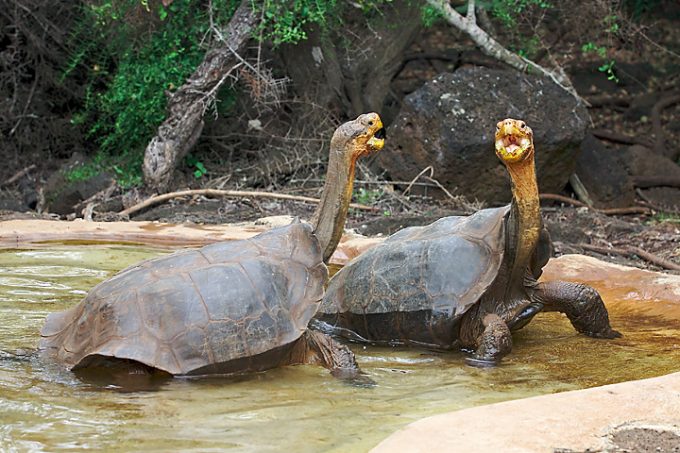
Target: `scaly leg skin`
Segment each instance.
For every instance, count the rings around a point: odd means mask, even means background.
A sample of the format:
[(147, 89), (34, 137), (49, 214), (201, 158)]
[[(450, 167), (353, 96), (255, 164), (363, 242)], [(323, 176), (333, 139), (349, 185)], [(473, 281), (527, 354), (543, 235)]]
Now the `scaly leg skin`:
[(500, 362), (501, 358), (510, 353), (512, 346), (512, 341), (510, 329), (504, 321), (497, 314), (486, 314), (483, 320), (485, 328), (481, 336), (479, 337), (477, 347), (472, 357), (466, 357), (465, 362), (469, 365), (479, 367), (488, 367), (495, 366)]
[(330, 370), (332, 375), (355, 385), (371, 385), (375, 384), (371, 379), (362, 374), (352, 351), (345, 345), (340, 343), (328, 335), (317, 331), (307, 330), (301, 337), (296, 344), (291, 354), (291, 364), (318, 364)]
[(566, 314), (572, 324), (577, 331), (591, 337), (610, 339), (617, 338), (622, 336), (619, 332), (611, 328), (607, 310), (598, 292), (592, 287), (582, 284), (560, 281), (544, 282), (536, 284), (532, 297), (544, 304), (544, 311), (558, 311)]

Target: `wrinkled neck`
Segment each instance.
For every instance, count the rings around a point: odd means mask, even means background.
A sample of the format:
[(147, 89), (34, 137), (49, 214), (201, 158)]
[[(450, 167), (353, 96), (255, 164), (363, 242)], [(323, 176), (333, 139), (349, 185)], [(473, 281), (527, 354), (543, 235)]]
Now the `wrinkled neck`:
[(319, 241), (323, 254), (323, 261), (327, 264), (339, 242), (343, 232), (347, 214), (352, 195), (356, 160), (343, 150), (332, 150), (329, 157), (326, 179), (320, 203), (313, 217), (314, 233)]
[(535, 166), (533, 156), (524, 161), (508, 165), (507, 168), (511, 176), (513, 197), (512, 204), (516, 211), (515, 222), (516, 220), (517, 244), (515, 258), (511, 268), (511, 281), (518, 281), (515, 279), (523, 279), (535, 249), (538, 243), (539, 235), (542, 227), (541, 223), (539, 193), (536, 179)]

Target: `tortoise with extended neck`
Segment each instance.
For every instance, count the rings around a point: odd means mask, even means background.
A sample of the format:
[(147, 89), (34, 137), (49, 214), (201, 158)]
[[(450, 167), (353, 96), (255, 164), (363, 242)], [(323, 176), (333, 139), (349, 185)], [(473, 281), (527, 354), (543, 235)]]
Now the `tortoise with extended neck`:
[(474, 351), (467, 363), (481, 366), (494, 364), (511, 350), (511, 331), (521, 328), (540, 310), (564, 312), (578, 331), (596, 338), (614, 338), (621, 335), (610, 327), (607, 311), (598, 293), (588, 286), (558, 281), (537, 283), (542, 267), (547, 263), (551, 249), (548, 234), (542, 227), (534, 163), (533, 133), (523, 121), (507, 119), (497, 124), (495, 151), (511, 175), (513, 200), (509, 206), (482, 210), (469, 217), (460, 216), (443, 218), (428, 226), (407, 228), (394, 234), (383, 243), (360, 256), (334, 276), (313, 325), (318, 329), (356, 340), (379, 344), (409, 344), (441, 349), (461, 348)]
[(321, 301), (328, 274), (326, 265), (341, 236), (352, 192), (355, 162), (359, 157), (381, 149), (384, 144), (384, 130), (379, 116), (372, 112), (340, 126), (332, 137), (326, 184), (312, 226), (298, 222), (266, 232), (247, 240), (212, 244), (196, 250), (184, 251), (135, 265), (96, 286), (79, 304), (67, 311), (49, 315), (41, 333), (40, 347), (73, 369), (123, 362), (145, 365), (175, 375), (191, 375), (213, 373), (236, 373), (263, 370), (282, 365), (301, 363), (319, 363), (335, 372), (352, 376), (359, 370), (350, 349), (323, 334), (307, 330), (307, 325)]

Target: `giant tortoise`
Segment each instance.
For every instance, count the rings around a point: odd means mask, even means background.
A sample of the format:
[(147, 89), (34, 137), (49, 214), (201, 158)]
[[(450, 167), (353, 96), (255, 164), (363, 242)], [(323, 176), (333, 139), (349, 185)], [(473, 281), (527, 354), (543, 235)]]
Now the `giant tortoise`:
[(507, 119), (497, 124), (495, 151), (511, 175), (513, 199), (509, 206), (482, 210), (468, 217), (458, 216), (443, 218), (427, 226), (406, 228), (389, 237), (385, 242), (355, 259), (332, 278), (317, 316), (312, 325), (316, 329), (358, 341), (379, 344), (407, 344), (439, 349), (461, 348), (473, 353), (466, 360), (470, 365), (486, 366), (495, 364), (512, 349), (511, 331), (521, 328), (539, 311), (559, 311), (566, 314), (577, 331), (596, 338), (614, 338), (621, 335), (610, 327), (607, 311), (598, 293), (592, 287), (559, 281), (537, 283), (551, 252), (549, 236), (542, 226), (534, 162), (533, 131), (522, 121)]
[(355, 163), (359, 157), (381, 149), (384, 144), (384, 131), (380, 116), (370, 112), (342, 125), (335, 132), (331, 141), (328, 171), (322, 199), (311, 225), (298, 222), (265, 232), (247, 240), (218, 243), (142, 262), (124, 270), (93, 288), (81, 302), (67, 311), (49, 315), (42, 330), (40, 348), (73, 369), (124, 362), (138, 364), (175, 375), (196, 375), (212, 373), (238, 373), (263, 370), (287, 364), (318, 363), (340, 374), (352, 376), (359, 370), (350, 350), (324, 334), (307, 330), (308, 322), (315, 313), (323, 295), (328, 273), (326, 265), (341, 236), (352, 192)]

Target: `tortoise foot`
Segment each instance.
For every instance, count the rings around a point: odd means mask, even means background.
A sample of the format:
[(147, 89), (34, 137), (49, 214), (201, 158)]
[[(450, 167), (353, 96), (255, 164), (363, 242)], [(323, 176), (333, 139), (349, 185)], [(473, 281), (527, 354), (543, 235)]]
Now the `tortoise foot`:
[(483, 320), (485, 326), (484, 330), (477, 340), (477, 346), (472, 356), (466, 358), (465, 362), (469, 365), (477, 367), (489, 367), (496, 366), (504, 356), (510, 352), (512, 348), (512, 341), (510, 329), (506, 323), (497, 314), (487, 314)]
[(612, 329), (608, 327), (608, 328), (602, 331), (598, 332), (582, 332), (586, 335), (593, 338), (602, 339), (610, 339), (621, 338), (623, 335), (619, 331)]

